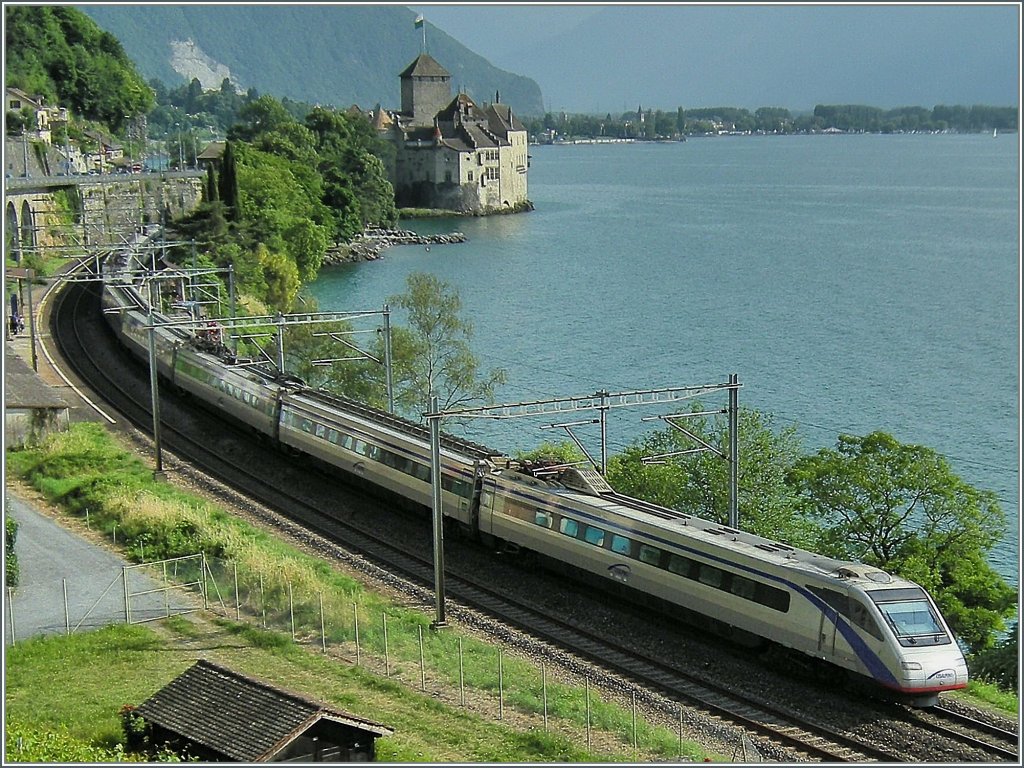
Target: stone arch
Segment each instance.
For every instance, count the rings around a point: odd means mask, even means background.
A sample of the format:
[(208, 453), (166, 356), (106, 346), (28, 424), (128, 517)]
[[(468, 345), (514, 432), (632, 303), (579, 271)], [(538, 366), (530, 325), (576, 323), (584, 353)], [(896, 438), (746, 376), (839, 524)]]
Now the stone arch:
[(20, 219), (19, 256), (23, 253), (24, 249), (33, 249), (37, 244), (34, 218), (34, 214), (28, 200), (23, 200)]
[(8, 201), (5, 207), (5, 254), (11, 257), (16, 263), (20, 263), (21, 259), (20, 228), (18, 221), (18, 214), (17, 209), (13, 201)]

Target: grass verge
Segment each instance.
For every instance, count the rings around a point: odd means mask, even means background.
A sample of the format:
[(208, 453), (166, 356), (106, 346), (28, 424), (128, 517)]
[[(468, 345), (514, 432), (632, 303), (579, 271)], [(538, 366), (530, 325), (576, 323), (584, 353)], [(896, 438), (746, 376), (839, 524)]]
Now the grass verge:
[[(244, 653), (218, 647), (227, 665), (391, 726), (397, 734), (380, 745), (379, 757), (384, 760), (447, 762), (613, 761), (634, 759), (631, 710), (592, 692), (586, 699), (582, 687), (547, 680), (548, 715), (559, 726), (547, 732), (537, 726), (542, 706), (540, 670), (522, 659), (506, 658), (498, 671), (494, 646), (447, 631), (430, 633), (428, 615), (393, 604), (318, 558), (311, 557), (200, 498), (152, 480), (150, 470), (124, 450), (97, 424), (78, 424), (39, 447), (8, 454), (8, 467), (72, 515), (89, 516), (90, 526), (115, 537), (126, 558), (142, 562), (203, 552), (211, 562), (221, 562), (220, 577), (231, 574), (234, 605), (243, 591), (248, 614), (258, 621), (269, 615), (271, 630), (230, 622), (232, 639)], [(185, 669), (195, 657), (172, 653), (150, 632), (137, 627), (112, 627), (93, 634), (22, 642), (8, 654), (8, 723), (41, 728), (43, 734), (60, 732), (100, 748), (115, 749), (120, 742), (119, 707), (140, 702)], [(387, 655), (396, 671), (393, 679), (301, 648), (295, 643), (295, 616), (303, 624), (298, 634), (351, 649), (355, 632), (353, 614), (360, 617), (359, 647), (368, 655)], [(499, 689), (506, 716), (498, 723), (413, 689), (423, 671), (450, 689), (463, 683), (477, 698), (493, 701)], [(680, 741), (676, 732), (638, 722), (636, 757), (646, 760), (703, 759), (701, 746)], [(202, 646), (213, 642), (182, 618), (164, 621), (167, 630)], [(592, 749), (580, 749), (586, 724), (594, 737)], [(260, 611), (252, 610), (257, 581)]]

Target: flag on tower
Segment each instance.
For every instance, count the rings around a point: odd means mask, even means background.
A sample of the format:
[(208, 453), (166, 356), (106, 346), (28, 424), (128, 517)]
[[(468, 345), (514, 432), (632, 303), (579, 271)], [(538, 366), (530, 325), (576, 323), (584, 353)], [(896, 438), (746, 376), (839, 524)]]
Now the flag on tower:
[(414, 22), (414, 26), (417, 30), (424, 27), (424, 16), (421, 14), (416, 17)]

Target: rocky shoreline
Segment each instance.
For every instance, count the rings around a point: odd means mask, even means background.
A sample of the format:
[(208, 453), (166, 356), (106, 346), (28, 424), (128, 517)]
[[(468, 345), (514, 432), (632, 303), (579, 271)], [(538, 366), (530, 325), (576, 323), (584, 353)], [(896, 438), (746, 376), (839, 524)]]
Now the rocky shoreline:
[(366, 230), (351, 242), (329, 249), (324, 258), (324, 264), (336, 264), (379, 259), (386, 248), (401, 245), (416, 245), (449, 244), (466, 242), (466, 236), (459, 232), (444, 234), (424, 235), (408, 230), (375, 228)]

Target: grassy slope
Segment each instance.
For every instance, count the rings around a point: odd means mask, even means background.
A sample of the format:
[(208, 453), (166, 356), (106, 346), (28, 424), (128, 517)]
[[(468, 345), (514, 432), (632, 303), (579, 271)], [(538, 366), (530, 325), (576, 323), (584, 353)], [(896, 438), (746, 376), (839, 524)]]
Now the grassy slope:
[[(7, 658), (7, 723), (50, 730), (67, 728), (69, 736), (108, 748), (120, 741), (119, 709), (126, 704), (138, 704), (204, 654), (240, 670), (383, 722), (400, 732), (382, 746), (381, 759), (445, 761), (582, 761), (632, 758), (630, 712), (592, 695), (593, 754), (578, 747), (585, 742), (583, 693), (576, 687), (549, 682), (552, 720), (561, 722), (569, 737), (544, 734), (538, 711), (536, 666), (509, 657), (505, 664), (505, 722), (495, 725), (494, 647), (466, 637), (466, 681), (481, 717), (411, 689), (418, 681), (417, 632), (429, 619), (414, 611), (396, 607), (329, 566), (252, 527), (165, 483), (153, 485), (149, 471), (96, 425), (81, 424), (52, 440), (44, 449), (8, 454), (8, 470), (28, 477), (50, 499), (77, 516), (91, 509), (91, 532), (117, 530), (118, 542), (135, 559), (144, 540), (147, 559), (176, 554), (176, 545), (194, 553), (201, 546), (240, 561), (239, 572), (259, 568), (270, 591), (272, 573), (287, 573), (290, 582), (320, 592), (345, 613), (358, 601), (365, 619), (361, 635), (365, 655), (370, 655), (380, 610), (387, 611), (392, 665), (414, 671), (405, 684), (329, 658), (294, 645), (287, 632), (276, 634), (239, 625), (233, 636), (192, 629), (180, 618), (169, 627), (187, 641), (187, 651), (139, 627), (114, 627), (96, 633), (27, 641), (12, 648)], [(428, 675), (448, 700), (458, 702), (453, 632), (428, 637)], [(641, 753), (664, 761), (678, 755), (675, 733), (640, 724)], [(344, 652), (346, 636), (331, 636), (331, 653)], [(699, 759), (704, 753), (696, 745), (684, 744), (686, 754)], [(329, 624), (343, 624), (336, 611)]]

